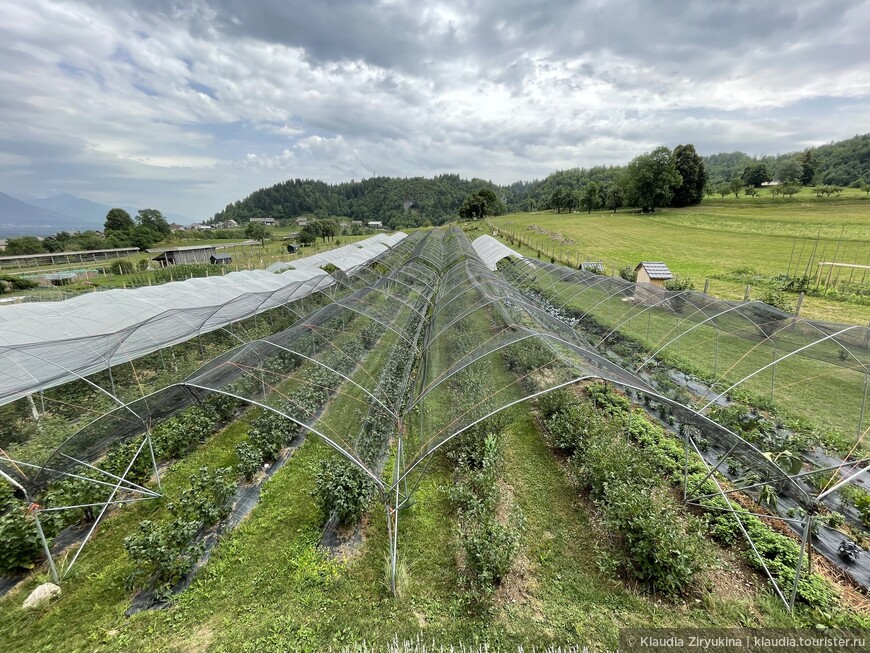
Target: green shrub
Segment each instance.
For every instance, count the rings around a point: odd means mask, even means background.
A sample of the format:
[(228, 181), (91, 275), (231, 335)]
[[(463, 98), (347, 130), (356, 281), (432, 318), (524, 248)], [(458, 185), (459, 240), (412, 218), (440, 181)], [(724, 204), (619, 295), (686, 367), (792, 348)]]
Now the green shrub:
[(339, 522), (345, 524), (356, 523), (362, 516), (375, 493), (375, 487), (371, 480), (357, 467), (345, 459), (337, 456), (333, 456), (321, 462), (315, 476), (315, 489), (312, 493), (324, 514), (329, 515), (334, 512)]
[(702, 543), (697, 533), (689, 530), (669, 497), (654, 490), (646, 491), (631, 482), (616, 482), (606, 486), (602, 502), (604, 517), (609, 527), (618, 533), (623, 542), (622, 550), (627, 571), (656, 590), (670, 597), (678, 597), (687, 589), (696, 574), (702, 567)]
[(6, 274), (0, 274), (0, 294), (4, 294), (34, 288), (38, 286), (37, 282), (27, 278)]
[(200, 522), (175, 519), (165, 524), (160, 524), (147, 520), (142, 521), (138, 526), (139, 533), (125, 537), (124, 547), (136, 567), (127, 579), (127, 588), (131, 589), (137, 586), (142, 579), (149, 579), (148, 587), (153, 588), (158, 599), (166, 599), (171, 593), (172, 587), (190, 571), (203, 550), (202, 544), (194, 541), (201, 526)]
[(857, 494), (854, 499), (854, 504), (860, 515), (864, 525), (870, 527), (870, 493)]
[(632, 282), (637, 282), (637, 272), (634, 266), (624, 266), (619, 269), (618, 274), (622, 279)]
[(0, 515), (0, 574), (8, 573), (33, 568), (35, 564), (42, 556), (42, 551), (35, 527), (32, 521), (28, 519), (24, 505), (15, 502), (4, 514)]
[(210, 526), (227, 517), (230, 511), (229, 499), (233, 496), (236, 486), (232, 467), (220, 468), (212, 471), (207, 467), (202, 467), (190, 477), (189, 486), (182, 491), (177, 501), (169, 504), (167, 509), (178, 519), (184, 521), (198, 521), (205, 526)]
[(254, 446), (248, 441), (243, 441), (237, 445), (236, 450), (238, 461), (236, 469), (243, 478), (248, 481), (252, 480), (262, 466), (263, 462), (262, 455), (258, 448)]
[(502, 524), (493, 516), (489, 516), (479, 521), (471, 521), (461, 530), (460, 535), (465, 556), (465, 578), (471, 590), (480, 598), (490, 594), (509, 572), (518, 551), (524, 522), (521, 512), (516, 509), (509, 524)]
[(110, 265), (110, 270), (113, 274), (120, 275), (129, 274), (133, 272), (136, 268), (135, 264), (131, 261), (127, 259), (116, 259)]

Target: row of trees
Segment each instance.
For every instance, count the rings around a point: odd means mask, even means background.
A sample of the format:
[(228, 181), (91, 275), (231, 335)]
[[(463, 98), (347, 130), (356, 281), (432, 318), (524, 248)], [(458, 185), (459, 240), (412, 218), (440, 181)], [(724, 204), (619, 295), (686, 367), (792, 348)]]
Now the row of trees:
[(685, 206), (701, 202), (707, 179), (703, 161), (692, 144), (678, 146), (672, 151), (665, 146), (636, 157), (623, 169), (607, 169), (609, 179), (602, 181), (595, 179), (591, 170), (588, 179), (565, 177), (564, 182), (556, 185), (540, 208), (550, 208), (559, 212), (581, 210), (589, 212), (601, 208), (616, 210), (624, 206), (636, 206), (646, 213), (662, 206)]

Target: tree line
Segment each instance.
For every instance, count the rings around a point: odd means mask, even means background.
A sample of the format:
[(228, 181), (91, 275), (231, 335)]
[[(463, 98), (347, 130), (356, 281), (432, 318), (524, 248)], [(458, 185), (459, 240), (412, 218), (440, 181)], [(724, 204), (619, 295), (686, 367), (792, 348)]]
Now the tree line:
[(131, 247), (146, 249), (167, 238), (171, 232), (170, 224), (158, 209), (141, 209), (134, 218), (125, 209), (111, 208), (107, 213), (103, 232), (92, 230), (76, 233), (61, 231), (53, 235), (40, 239), (34, 236), (26, 236), (8, 239), (3, 255), (9, 256), (78, 251), (87, 251)]
[(741, 152), (721, 153), (701, 158), (691, 144), (656, 149), (638, 157), (625, 166), (599, 166), (556, 171), (545, 178), (500, 185), (481, 179), (464, 179), (455, 174), (408, 178), (377, 177), (335, 184), (305, 179), (293, 179), (259, 190), (213, 215), (212, 223), (233, 219), (242, 224), (254, 217), (294, 218), (307, 214), (319, 220), (338, 215), (365, 222), (379, 221), (389, 228), (438, 225), (456, 218), (505, 212), (547, 209), (570, 211), (635, 207), (647, 212), (661, 206), (685, 206), (699, 202), (704, 194), (749, 192), (769, 181), (781, 181), (777, 194), (790, 195), (805, 186), (858, 187), (870, 183), (870, 134), (796, 153), (756, 158)]

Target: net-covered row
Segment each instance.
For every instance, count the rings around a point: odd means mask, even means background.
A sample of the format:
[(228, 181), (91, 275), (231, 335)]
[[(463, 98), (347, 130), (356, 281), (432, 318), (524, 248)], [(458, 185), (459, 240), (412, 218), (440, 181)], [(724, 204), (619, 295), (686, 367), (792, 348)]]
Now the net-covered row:
[[(114, 451), (161, 427), (162, 422), (192, 405), (220, 396), (240, 407), (251, 405), (276, 416), (276, 428), (285, 432), (279, 442), (288, 443), (303, 427), (312, 429), (351, 461), (374, 470), (382, 464), (388, 440), (395, 432), (407, 378), (436, 279), (430, 267), (408, 261), (421, 238), (415, 235), (376, 262), (380, 272), (368, 267), (357, 275), (369, 281), (366, 285), (304, 317), (290, 327), (268, 337), (247, 342), (208, 362), (184, 381), (117, 408), (82, 428), (47, 458), (36, 473), (25, 474), (9, 460), (0, 460), (0, 467), (35, 496), (60, 477), (87, 474), (88, 464), (97, 466)], [(328, 402), (341, 402), (338, 421), (320, 419)]]
[(236, 272), (221, 276), (201, 278), (132, 290), (116, 290), (87, 294), (60, 302), (29, 303), (0, 308), (0, 404), (12, 401), (35, 391), (59, 385), (224, 327), (237, 321), (280, 307), (341, 282), (337, 276), (329, 274), (319, 267), (329, 263), (352, 276), (401, 241), (406, 235), (399, 233), (390, 236), (382, 235), (294, 262), (293, 267), (279, 274), (266, 271)]
[(596, 350), (685, 401), (694, 395), (696, 407), (705, 411), (726, 407), (732, 397), (760, 406), (775, 405), (794, 419), (805, 419), (821, 429), (862, 447), (867, 430), (868, 408), (867, 381), (870, 370), (870, 329), (864, 326), (839, 324), (803, 319), (758, 301), (723, 301), (693, 290), (671, 291), (648, 284), (640, 284), (531, 259), (514, 260), (505, 258), (498, 265), (505, 278), (526, 297), (583, 333)]

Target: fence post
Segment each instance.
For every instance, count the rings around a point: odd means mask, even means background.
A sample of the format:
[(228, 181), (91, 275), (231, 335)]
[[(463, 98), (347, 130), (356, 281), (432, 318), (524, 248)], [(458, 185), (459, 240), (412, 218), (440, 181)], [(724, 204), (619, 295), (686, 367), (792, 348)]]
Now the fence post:
[(703, 292), (703, 294), (707, 295), (709, 291), (709, 284), (710, 286), (709, 278), (706, 278), (705, 281)]
[(750, 300), (750, 296), (751, 286), (752, 285), (748, 284), (747, 285), (744, 296), (744, 301), (748, 301)]
[(803, 292), (799, 293), (799, 294), (796, 306), (795, 313), (796, 316), (799, 316), (805, 295)]

